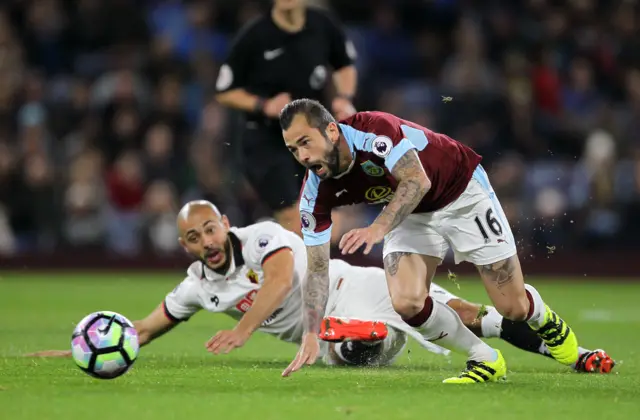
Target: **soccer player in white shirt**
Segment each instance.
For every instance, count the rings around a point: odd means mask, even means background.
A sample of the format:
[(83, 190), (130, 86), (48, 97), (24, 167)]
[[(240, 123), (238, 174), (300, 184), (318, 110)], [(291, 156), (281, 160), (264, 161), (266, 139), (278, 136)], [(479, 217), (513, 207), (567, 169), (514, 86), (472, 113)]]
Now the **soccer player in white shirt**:
[[(149, 316), (134, 323), (141, 345), (146, 345), (201, 310), (216, 313), (224, 313), (239, 321), (232, 330), (219, 331), (205, 344), (211, 353), (226, 353), (245, 344), (255, 330), (262, 331), (288, 342), (301, 343), (303, 332), (301, 285), (307, 265), (305, 244), (297, 235), (272, 222), (257, 223), (243, 228), (230, 227), (228, 219), (211, 203), (206, 201), (196, 201), (185, 204), (177, 220), (180, 236), (179, 240), (184, 249), (197, 260), (187, 269), (187, 276)], [(322, 342), (323, 360), (329, 364), (368, 365), (374, 366), (391, 364), (405, 347), (409, 335), (430, 352), (447, 354), (447, 351), (427, 341), (394, 311), (382, 269), (373, 267), (354, 267), (340, 260), (330, 260), (331, 291), (326, 313), (327, 325), (340, 334), (339, 323), (357, 331), (356, 336), (345, 336), (336, 343)], [(488, 314), (478, 335), (498, 336), (501, 318), (492, 307), (487, 311), (481, 310), (481, 306), (466, 302), (434, 285), (433, 296), (457, 310), (463, 320), (467, 317), (470, 328), (477, 321), (479, 312)], [(526, 344), (523, 348), (544, 353), (538, 337), (523, 323), (516, 331), (524, 331)], [(585, 367), (609, 357), (604, 353), (585, 351), (585, 360), (593, 363), (582, 363)], [(33, 352), (30, 356), (70, 356), (71, 351), (54, 351)], [(376, 337), (369, 334), (374, 330), (381, 333)]]
[[(145, 319), (134, 321), (141, 345), (146, 345), (156, 338), (166, 333), (201, 310), (216, 313), (224, 313), (238, 320), (234, 328), (217, 332), (206, 344), (207, 350), (215, 354), (225, 353), (242, 346), (256, 330), (273, 335), (284, 341), (300, 344), (303, 333), (303, 319), (301, 286), (307, 266), (306, 249), (301, 238), (276, 223), (270, 222), (257, 223), (243, 228), (231, 227), (228, 220), (212, 203), (205, 201), (195, 201), (186, 204), (179, 213), (177, 222), (180, 234), (179, 242), (185, 250), (196, 259), (187, 270), (187, 276)], [(423, 346), (437, 353), (447, 353), (444, 349), (428, 342), (399, 319), (389, 306), (400, 324), (400, 328), (419, 339)], [(54, 350), (33, 353), (28, 356), (70, 356), (71, 352)], [(406, 335), (395, 334), (393, 330), (384, 341), (388, 343), (396, 339), (406, 342)], [(328, 355), (329, 343), (323, 343), (323, 348)]]

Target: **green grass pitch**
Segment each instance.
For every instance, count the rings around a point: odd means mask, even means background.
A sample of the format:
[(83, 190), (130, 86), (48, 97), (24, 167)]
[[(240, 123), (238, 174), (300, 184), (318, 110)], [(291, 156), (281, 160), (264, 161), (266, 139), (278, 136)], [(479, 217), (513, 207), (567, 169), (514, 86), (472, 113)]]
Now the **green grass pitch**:
[[(618, 361), (614, 374), (601, 376), (576, 374), (548, 359), (519, 351), (496, 340), (490, 342), (503, 350), (510, 369), (507, 383), (470, 386), (443, 385), (440, 380), (458, 373), (465, 359), (456, 355), (450, 363), (413, 345), (395, 366), (382, 369), (354, 369), (314, 366), (284, 380), (279, 374), (295, 354), (297, 348), (257, 332), (243, 348), (223, 357), (207, 354), (203, 343), (219, 329), (233, 325), (226, 316), (203, 313), (142, 350), (132, 371), (113, 381), (99, 381), (84, 374), (68, 359), (30, 359), (19, 356), (30, 351), (68, 348), (73, 326), (87, 313), (99, 310), (114, 310), (132, 319), (146, 316), (181, 279), (183, 274), (82, 274), (4, 274), (0, 276), (0, 418), (9, 420), (30, 419), (275, 419), (492, 419), (633, 419), (640, 413), (640, 364), (637, 357), (640, 346), (640, 285), (613, 281), (571, 282), (560, 279), (532, 280), (550, 305), (575, 329), (583, 347), (604, 348)], [(471, 301), (487, 301), (479, 281), (470, 279), (455, 285), (441, 278), (441, 284)]]

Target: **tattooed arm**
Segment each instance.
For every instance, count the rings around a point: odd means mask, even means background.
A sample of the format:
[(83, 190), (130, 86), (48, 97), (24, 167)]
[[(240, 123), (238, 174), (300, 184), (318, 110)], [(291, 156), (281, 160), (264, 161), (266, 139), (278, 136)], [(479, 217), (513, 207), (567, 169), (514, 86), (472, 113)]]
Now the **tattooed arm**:
[(399, 183), (393, 198), (378, 216), (373, 223), (382, 228), (385, 233), (387, 233), (399, 225), (415, 209), (431, 187), (431, 182), (427, 176), (415, 150), (408, 150), (398, 161), (393, 168), (392, 174)]
[(317, 337), (328, 300), (329, 292), (329, 269), (330, 243), (314, 246), (307, 246), (308, 265), (307, 274), (303, 287), (303, 304), (304, 332), (300, 348), (295, 358), (283, 372), (281, 376), (285, 377), (307, 365), (313, 365), (321, 353)]
[(324, 315), (329, 295), (329, 285), (330, 281), (329, 276), (330, 246), (329, 242), (324, 244), (315, 246), (307, 246), (307, 256), (308, 262), (307, 277), (303, 286), (304, 322), (304, 332), (316, 334), (319, 330), (321, 321)]

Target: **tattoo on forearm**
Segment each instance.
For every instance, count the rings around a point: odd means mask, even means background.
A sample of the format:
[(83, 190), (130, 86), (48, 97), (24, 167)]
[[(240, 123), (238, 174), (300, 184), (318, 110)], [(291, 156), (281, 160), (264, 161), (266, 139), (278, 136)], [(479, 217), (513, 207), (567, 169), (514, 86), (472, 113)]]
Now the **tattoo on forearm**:
[(499, 289), (513, 282), (516, 272), (516, 268), (515, 257), (511, 257), (507, 259), (496, 263), (480, 266), (479, 269), (483, 277), (496, 284), (497, 288)]
[(305, 332), (318, 332), (327, 304), (329, 293), (329, 270), (330, 248), (328, 243), (323, 245), (307, 247), (308, 268), (307, 273), (307, 278), (303, 288), (304, 318)]
[(386, 271), (389, 275), (393, 276), (397, 275), (399, 262), (401, 257), (412, 254), (408, 252), (394, 252), (387, 255), (384, 259), (384, 266)]
[(385, 226), (387, 231), (390, 231), (399, 225), (418, 205), (430, 189), (430, 183), (423, 181), (425, 176), (423, 167), (415, 151), (410, 151), (401, 157), (394, 167), (393, 172), (394, 177), (400, 181), (397, 187), (393, 198), (376, 219), (374, 222)]

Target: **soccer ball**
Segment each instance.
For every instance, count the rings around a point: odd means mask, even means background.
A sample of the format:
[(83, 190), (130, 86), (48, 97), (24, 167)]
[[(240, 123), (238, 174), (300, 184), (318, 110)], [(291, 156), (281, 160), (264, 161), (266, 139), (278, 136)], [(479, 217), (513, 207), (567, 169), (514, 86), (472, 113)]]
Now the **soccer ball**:
[(112, 379), (122, 375), (128, 371), (135, 361), (139, 352), (139, 344), (138, 335), (133, 325), (127, 318), (120, 314), (108, 311), (94, 312), (87, 316), (77, 325), (72, 334), (71, 347), (73, 359), (80, 369), (93, 377), (101, 379)]

